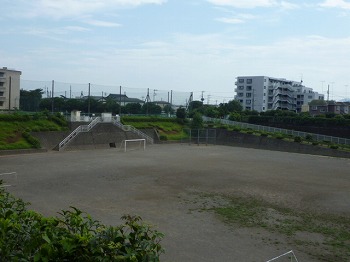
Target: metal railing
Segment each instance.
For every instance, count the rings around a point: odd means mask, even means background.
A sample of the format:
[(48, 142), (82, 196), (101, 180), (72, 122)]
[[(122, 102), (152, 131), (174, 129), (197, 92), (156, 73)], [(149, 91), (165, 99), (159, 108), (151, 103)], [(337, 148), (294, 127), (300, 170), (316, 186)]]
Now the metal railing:
[(78, 127), (67, 136), (64, 140), (59, 143), (58, 149), (59, 151), (61, 150), (71, 142), (78, 134), (82, 132), (86, 132), (90, 131), (93, 127), (102, 121), (101, 117), (97, 117), (91, 121), (89, 125), (82, 125)]
[(313, 140), (316, 141), (326, 141), (337, 144), (350, 145), (350, 139), (337, 137), (329, 136), (307, 132), (291, 130), (287, 129), (278, 128), (267, 126), (258, 125), (241, 122), (227, 120), (225, 119), (210, 118), (204, 116), (203, 119), (206, 122), (218, 122), (225, 125), (237, 126), (241, 128), (249, 129), (266, 132), (273, 133), (280, 133), (295, 136), (305, 137), (311, 135)]
[(120, 122), (118, 121), (114, 121), (113, 123), (124, 131), (130, 131), (144, 138), (148, 142), (151, 144), (153, 144), (155, 140), (146, 134), (137, 129), (130, 125), (124, 125)]

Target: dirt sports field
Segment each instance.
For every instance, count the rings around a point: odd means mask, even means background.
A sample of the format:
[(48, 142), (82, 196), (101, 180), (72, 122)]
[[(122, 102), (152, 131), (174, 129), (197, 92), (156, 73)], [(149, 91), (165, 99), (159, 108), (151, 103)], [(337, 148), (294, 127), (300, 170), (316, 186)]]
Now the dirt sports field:
[[(41, 153), (28, 155), (0, 156), (0, 173), (17, 172), (17, 180), (13, 175), (5, 178), (6, 182), (13, 185), (7, 190), (31, 203), (31, 208), (47, 215), (56, 215), (59, 210), (74, 206), (79, 208), (106, 224), (118, 225), (123, 214), (136, 214), (165, 234), (162, 244), (166, 251), (161, 257), (161, 261), (265, 261), (293, 249), (299, 261), (350, 261), (350, 223), (350, 159), (344, 159), (222, 146), (194, 146), (175, 144), (177, 145), (151, 145), (144, 150), (134, 150), (125, 153), (116, 149)], [(285, 258), (277, 261), (291, 261)]]

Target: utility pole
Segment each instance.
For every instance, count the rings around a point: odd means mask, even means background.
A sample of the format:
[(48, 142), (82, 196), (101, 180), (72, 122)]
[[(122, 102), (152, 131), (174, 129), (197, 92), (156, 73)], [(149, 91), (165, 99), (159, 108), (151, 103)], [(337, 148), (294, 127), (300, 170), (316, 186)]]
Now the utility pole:
[(329, 101), (329, 89), (330, 85), (328, 83), (327, 96), (327, 104)]
[(91, 86), (89, 82), (88, 87), (88, 116), (90, 119), (90, 88)]
[(205, 99), (204, 98), (204, 92), (206, 91), (202, 91), (201, 99), (202, 103), (203, 103)]
[(12, 89), (11, 91), (12, 87), (12, 78), (10, 75), (9, 80), (9, 108), (8, 108), (10, 112), (11, 108), (11, 93)]
[(51, 96), (52, 100), (52, 114), (54, 111), (54, 80), (52, 80), (52, 92)]
[(156, 89), (152, 90), (154, 91), (153, 94), (153, 102), (155, 102), (155, 98), (157, 94), (156, 95), (156, 91), (159, 91)]
[(119, 116), (121, 116), (121, 91), (122, 87), (120, 85), (119, 99)]

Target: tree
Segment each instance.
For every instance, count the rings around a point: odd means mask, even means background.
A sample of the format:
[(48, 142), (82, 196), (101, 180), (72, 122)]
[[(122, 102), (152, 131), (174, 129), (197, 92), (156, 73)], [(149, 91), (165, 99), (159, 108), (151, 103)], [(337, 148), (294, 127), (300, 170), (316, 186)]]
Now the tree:
[(129, 104), (125, 105), (124, 109), (125, 113), (130, 114), (139, 114), (141, 113), (141, 109), (142, 107), (140, 103), (127, 103)]
[(240, 112), (244, 109), (243, 108), (239, 101), (233, 100), (232, 100), (228, 102), (227, 105), (228, 112)]
[(192, 125), (192, 128), (196, 128), (198, 129), (203, 127), (203, 119), (201, 114), (197, 112), (196, 112), (193, 117), (192, 123), (191, 127)]
[(161, 114), (162, 109), (161, 108), (160, 106), (152, 102), (149, 102), (145, 103), (142, 107), (142, 113), (147, 114)]
[(30, 111), (35, 112), (39, 110), (40, 99), (41, 100), (42, 99), (43, 89), (41, 89), (29, 90), (29, 91), (21, 89), (20, 92), (20, 109), (24, 111)]
[(165, 105), (163, 109), (163, 111), (167, 114), (174, 114), (174, 109), (170, 106), (172, 105)]
[(176, 113), (176, 117), (179, 119), (185, 120), (184, 119), (186, 118), (186, 112), (185, 108), (181, 107), (177, 109)]
[(327, 105), (327, 102), (324, 100), (311, 100), (313, 101), (309, 102), (309, 105), (312, 106), (323, 105)]

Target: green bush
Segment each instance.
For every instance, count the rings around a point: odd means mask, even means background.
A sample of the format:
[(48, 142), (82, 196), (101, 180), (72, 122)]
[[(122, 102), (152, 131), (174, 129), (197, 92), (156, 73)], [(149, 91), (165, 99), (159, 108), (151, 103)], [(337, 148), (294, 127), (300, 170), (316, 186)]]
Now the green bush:
[(160, 135), (159, 139), (162, 141), (167, 141), (168, 139), (166, 135)]
[(340, 147), (337, 145), (331, 144), (333, 145), (328, 146), (332, 149), (338, 149)]
[(302, 141), (302, 138), (299, 136), (295, 136), (294, 138), (294, 142), (299, 143), (303, 142)]
[(254, 131), (253, 130), (249, 130), (245, 133), (250, 134), (254, 134)]
[(159, 261), (159, 257), (163, 250), (160, 244), (160, 241), (163, 235), (149, 226), (143, 223), (141, 217), (128, 215), (121, 217), (125, 221), (122, 225), (115, 227), (102, 225), (99, 221), (94, 220), (87, 214), (73, 207), (71, 209), (61, 211), (59, 217), (45, 217), (33, 211), (27, 210), (27, 203), (24, 203), (21, 199), (17, 199), (0, 187), (0, 253), (1, 261), (92, 261)]
[(319, 142), (314, 141), (313, 140), (312, 145), (317, 146), (315, 145), (319, 145)]
[(313, 141), (313, 136), (311, 134), (307, 134), (305, 138), (307, 142), (308, 141), (310, 142)]
[(280, 139), (281, 140), (285, 138), (285, 135), (280, 133), (275, 133), (274, 136), (276, 139)]
[(32, 145), (33, 148), (39, 148), (41, 147), (40, 142), (39, 140), (32, 136), (27, 132), (23, 132), (22, 135), (25, 140), (31, 145)]
[(260, 135), (260, 136), (265, 137), (269, 136), (268, 135), (268, 133), (262, 132)]

